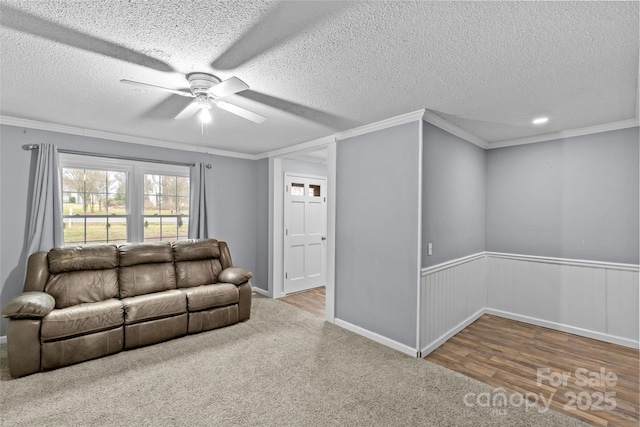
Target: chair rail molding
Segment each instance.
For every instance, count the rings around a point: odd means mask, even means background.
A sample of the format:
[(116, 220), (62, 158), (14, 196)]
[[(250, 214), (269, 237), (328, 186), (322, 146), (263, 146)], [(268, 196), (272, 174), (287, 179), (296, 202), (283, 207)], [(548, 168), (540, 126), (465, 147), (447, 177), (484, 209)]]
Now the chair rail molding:
[(439, 264), (421, 270), (421, 300), (419, 317), (421, 324), (420, 344), (422, 357), (436, 349), (447, 340), (484, 314), (489, 314), (633, 348), (640, 348), (639, 311), (640, 265), (492, 252), (481, 252)]

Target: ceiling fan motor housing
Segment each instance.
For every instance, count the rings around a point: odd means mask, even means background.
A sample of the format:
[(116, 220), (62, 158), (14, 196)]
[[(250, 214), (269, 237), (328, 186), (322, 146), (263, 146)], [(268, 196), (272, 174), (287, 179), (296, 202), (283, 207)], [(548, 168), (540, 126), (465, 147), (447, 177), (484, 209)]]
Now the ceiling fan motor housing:
[(204, 73), (191, 73), (186, 75), (188, 81), (192, 92), (195, 95), (207, 94), (209, 89), (214, 86), (220, 83), (220, 79), (210, 74)]

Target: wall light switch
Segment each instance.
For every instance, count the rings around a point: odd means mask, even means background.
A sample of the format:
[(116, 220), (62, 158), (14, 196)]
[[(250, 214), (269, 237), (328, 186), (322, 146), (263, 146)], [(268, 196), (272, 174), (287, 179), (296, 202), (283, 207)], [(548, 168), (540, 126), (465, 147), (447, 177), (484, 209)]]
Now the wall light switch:
[(432, 244), (433, 243), (428, 243), (428, 256), (431, 256), (432, 254), (433, 249)]

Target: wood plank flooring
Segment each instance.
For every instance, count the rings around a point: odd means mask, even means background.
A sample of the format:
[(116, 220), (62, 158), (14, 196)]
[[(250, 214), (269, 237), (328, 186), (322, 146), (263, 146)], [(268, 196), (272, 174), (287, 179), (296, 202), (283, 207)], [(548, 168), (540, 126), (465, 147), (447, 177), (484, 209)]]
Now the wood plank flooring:
[[(525, 395), (533, 393), (541, 403), (540, 394), (546, 399), (552, 398), (550, 408), (594, 425), (603, 426), (638, 426), (640, 422), (639, 372), (640, 368), (639, 351), (633, 349), (489, 315), (482, 317), (449, 340), (429, 355), (425, 359), (461, 373), (495, 387), (501, 387), (511, 392)], [(549, 368), (548, 373), (537, 371), (541, 368)], [(613, 393), (605, 400), (605, 393)], [(615, 403), (615, 408), (606, 410)]]
[(280, 300), (324, 319), (325, 317), (325, 300), (326, 290), (324, 286), (315, 288), (306, 291), (290, 294), (280, 299)]

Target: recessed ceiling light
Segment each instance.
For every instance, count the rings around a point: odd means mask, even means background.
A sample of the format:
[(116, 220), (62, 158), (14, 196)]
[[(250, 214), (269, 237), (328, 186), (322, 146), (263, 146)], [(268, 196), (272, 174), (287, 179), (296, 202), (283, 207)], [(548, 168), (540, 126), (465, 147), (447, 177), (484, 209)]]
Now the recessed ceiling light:
[(547, 122), (549, 120), (548, 117), (540, 117), (533, 120), (532, 123), (537, 125), (539, 124), (543, 124)]

